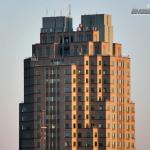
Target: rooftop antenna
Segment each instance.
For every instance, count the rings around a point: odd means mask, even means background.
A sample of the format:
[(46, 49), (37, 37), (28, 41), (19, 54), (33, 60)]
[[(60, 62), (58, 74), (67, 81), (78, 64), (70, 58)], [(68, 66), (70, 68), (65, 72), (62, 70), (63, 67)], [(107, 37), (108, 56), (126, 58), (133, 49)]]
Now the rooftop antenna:
[(60, 11), (60, 16), (62, 16), (62, 8)]
[(46, 17), (48, 17), (48, 9), (46, 7)]
[(49, 13), (49, 16), (52, 17), (52, 14), (50, 9), (48, 9)]
[(71, 17), (71, 4), (69, 4), (69, 17)]
[(55, 8), (54, 10), (54, 18), (55, 16)]

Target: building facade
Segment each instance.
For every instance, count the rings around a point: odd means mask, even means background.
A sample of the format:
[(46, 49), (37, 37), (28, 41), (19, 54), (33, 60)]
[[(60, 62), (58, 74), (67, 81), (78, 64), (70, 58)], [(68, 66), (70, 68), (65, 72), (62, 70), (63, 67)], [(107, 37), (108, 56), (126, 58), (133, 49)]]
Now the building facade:
[(75, 32), (72, 30), (72, 18), (68, 17), (44, 17), (40, 35), (40, 43), (34, 44), (32, 47), (32, 57), (28, 58), (24, 60), (24, 102), (19, 104), (19, 150), (135, 150), (135, 104), (131, 101), (130, 58), (122, 55), (122, 45), (119, 43), (113, 43), (113, 28), (111, 22), (111, 16), (104, 14), (97, 14), (95, 15), (83, 15), (81, 18), (81, 23)]

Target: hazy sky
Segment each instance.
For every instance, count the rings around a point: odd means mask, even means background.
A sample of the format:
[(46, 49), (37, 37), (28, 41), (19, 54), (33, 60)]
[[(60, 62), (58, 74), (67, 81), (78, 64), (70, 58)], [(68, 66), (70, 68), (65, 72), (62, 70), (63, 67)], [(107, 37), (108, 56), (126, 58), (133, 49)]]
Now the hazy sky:
[(132, 8), (146, 8), (146, 6), (150, 4), (150, 0), (107, 0), (37, 0), (0, 0), (0, 150), (18, 150), (18, 115), (19, 109), (18, 111), (19, 102), (23, 101), (23, 59), (31, 56), (31, 52), (32, 44), (39, 42), (39, 35), (42, 22), (41, 21), (42, 17), (46, 15), (46, 8), (48, 12), (49, 17), (54, 14), (54, 8), (55, 10), (55, 15), (60, 15), (61, 9), (63, 15), (68, 15), (68, 5), (71, 4), (72, 10), (72, 16), (74, 19), (74, 29), (80, 22), (80, 14), (103, 13), (113, 14), (112, 15), (114, 30), (114, 41), (123, 43), (124, 55), (130, 54), (132, 61), (132, 98), (136, 105), (136, 124), (137, 150), (150, 150), (150, 93), (149, 95), (150, 89), (150, 15), (131, 15)]

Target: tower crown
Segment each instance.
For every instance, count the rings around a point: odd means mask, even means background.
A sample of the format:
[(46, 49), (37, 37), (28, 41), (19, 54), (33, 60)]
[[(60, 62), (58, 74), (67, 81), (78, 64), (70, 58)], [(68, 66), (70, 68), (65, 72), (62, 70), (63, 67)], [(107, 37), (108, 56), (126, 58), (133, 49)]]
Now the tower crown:
[(60, 16), (56, 17), (43, 17), (43, 25), (41, 31), (41, 33), (54, 32), (71, 32), (73, 28), (72, 27), (72, 18), (70, 17), (63, 16)]

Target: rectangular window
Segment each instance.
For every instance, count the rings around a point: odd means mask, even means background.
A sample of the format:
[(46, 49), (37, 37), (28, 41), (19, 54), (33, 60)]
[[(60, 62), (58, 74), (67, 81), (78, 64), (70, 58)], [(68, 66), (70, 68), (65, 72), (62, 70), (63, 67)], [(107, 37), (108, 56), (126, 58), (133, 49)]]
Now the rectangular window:
[(99, 61), (99, 65), (101, 65), (101, 61)]
[(73, 146), (76, 146), (76, 142), (73, 142)]
[(65, 96), (65, 101), (70, 101), (70, 97), (69, 96)]
[(71, 137), (71, 132), (69, 131), (65, 131), (65, 137), (67, 138)]
[(86, 65), (88, 65), (88, 61), (86, 61)]
[(88, 70), (86, 70), (86, 74), (88, 74)]

